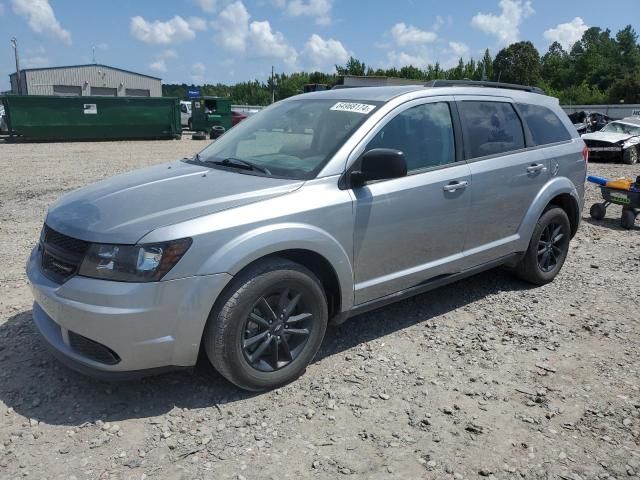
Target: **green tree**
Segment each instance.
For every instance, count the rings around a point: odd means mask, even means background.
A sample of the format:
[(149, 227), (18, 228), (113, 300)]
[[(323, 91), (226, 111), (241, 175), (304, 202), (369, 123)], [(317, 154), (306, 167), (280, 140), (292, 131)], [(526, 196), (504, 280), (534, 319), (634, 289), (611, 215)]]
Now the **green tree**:
[(575, 77), (571, 60), (568, 53), (565, 51), (559, 42), (554, 42), (549, 48), (548, 52), (542, 57), (541, 61), (542, 65), (541, 70), (541, 75), (545, 82), (556, 89), (568, 88), (572, 83)]
[(474, 80), (495, 80), (494, 75), (493, 63), (493, 59), (490, 53), (489, 49), (486, 49), (482, 61), (478, 62), (477, 69), (473, 77)]
[(534, 85), (541, 79), (541, 64), (540, 57), (538, 52), (531, 42), (527, 41), (515, 43), (500, 51), (493, 62), (494, 76), (498, 76), (497, 80), (505, 82), (527, 85)]
[(357, 59), (353, 57), (350, 57), (345, 66), (341, 66), (337, 65), (335, 67), (338, 75), (351, 75), (364, 76), (367, 70), (366, 64)]
[(617, 103), (622, 102), (630, 104), (636, 104), (640, 103), (640, 68), (634, 72), (628, 74), (621, 78), (615, 80), (612, 85), (609, 91), (608, 99), (610, 103)]

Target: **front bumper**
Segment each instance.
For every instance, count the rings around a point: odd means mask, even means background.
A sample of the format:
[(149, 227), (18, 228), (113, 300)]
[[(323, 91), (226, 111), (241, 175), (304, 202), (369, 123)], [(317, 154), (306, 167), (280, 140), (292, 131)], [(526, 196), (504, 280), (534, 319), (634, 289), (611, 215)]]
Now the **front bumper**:
[(617, 161), (622, 158), (624, 152), (623, 147), (618, 145), (604, 146), (589, 146), (587, 143), (587, 148), (589, 152), (589, 158), (595, 160)]
[[(33, 320), (41, 335), (57, 356), (74, 369), (100, 377), (124, 376), (124, 373), (192, 366), (196, 363), (203, 330), (214, 301), (231, 278), (228, 274), (197, 276), (168, 281), (141, 283), (115, 282), (76, 276), (61, 284), (54, 283), (41, 273), (39, 252), (35, 248), (28, 261), (27, 272), (34, 298)], [(83, 337), (117, 354), (117, 362), (110, 364), (99, 361), (84, 349), (78, 349), (70, 338)]]

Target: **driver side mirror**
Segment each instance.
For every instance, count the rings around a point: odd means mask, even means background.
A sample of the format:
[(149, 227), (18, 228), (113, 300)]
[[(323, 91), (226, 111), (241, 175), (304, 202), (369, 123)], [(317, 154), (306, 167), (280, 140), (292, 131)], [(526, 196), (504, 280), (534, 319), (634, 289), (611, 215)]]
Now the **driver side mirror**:
[(407, 164), (403, 152), (398, 150), (385, 148), (376, 148), (366, 152), (360, 159), (360, 169), (351, 172), (349, 178), (352, 187), (360, 187), (369, 181), (390, 179), (403, 177), (407, 175)]

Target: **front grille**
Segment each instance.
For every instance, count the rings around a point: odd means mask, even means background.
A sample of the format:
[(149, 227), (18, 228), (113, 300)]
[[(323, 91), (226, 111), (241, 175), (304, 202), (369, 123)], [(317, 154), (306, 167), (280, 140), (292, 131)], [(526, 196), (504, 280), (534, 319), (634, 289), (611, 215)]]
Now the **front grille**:
[(43, 242), (41, 246), (42, 254), (41, 262), (43, 273), (50, 279), (58, 283), (64, 283), (67, 279), (76, 274), (89, 246), (90, 243), (67, 236), (56, 231), (45, 225), (44, 229)]
[(596, 148), (600, 148), (605, 147), (603, 148), (615, 147), (619, 147), (621, 146), (610, 142), (595, 140), (585, 140), (587, 147)]
[(114, 351), (103, 345), (88, 338), (71, 331), (69, 331), (68, 335), (70, 347), (76, 352), (97, 362), (109, 365), (114, 365), (120, 362), (120, 358)]

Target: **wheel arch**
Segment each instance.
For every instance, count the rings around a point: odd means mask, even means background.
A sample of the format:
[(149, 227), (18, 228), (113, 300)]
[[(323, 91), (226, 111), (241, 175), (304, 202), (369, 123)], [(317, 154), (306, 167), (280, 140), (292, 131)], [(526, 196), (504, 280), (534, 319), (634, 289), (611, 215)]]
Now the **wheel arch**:
[(316, 227), (302, 224), (280, 224), (258, 229), (237, 237), (217, 250), (201, 267), (201, 272), (225, 272), (235, 276), (255, 263), (269, 257), (282, 257), (301, 264), (317, 275), (325, 291), (329, 304), (330, 317), (351, 309), (353, 305), (353, 272), (349, 256), (340, 243), (326, 232)]
[(547, 207), (553, 205), (562, 208), (568, 216), (571, 228), (571, 238), (573, 238), (577, 232), (580, 221), (580, 216), (581, 214), (578, 202), (570, 193), (562, 193), (557, 195), (551, 199)]
[(520, 240), (518, 247), (519, 251), (525, 251), (528, 247), (529, 242), (539, 218), (550, 205), (554, 205), (563, 209), (567, 214), (569, 218), (571, 227), (571, 237), (575, 235), (579, 226), (581, 215), (581, 197), (577, 191), (575, 186), (568, 178), (562, 177), (557, 177), (545, 185), (540, 191), (529, 208), (519, 228)]

